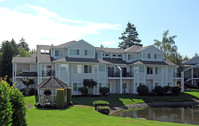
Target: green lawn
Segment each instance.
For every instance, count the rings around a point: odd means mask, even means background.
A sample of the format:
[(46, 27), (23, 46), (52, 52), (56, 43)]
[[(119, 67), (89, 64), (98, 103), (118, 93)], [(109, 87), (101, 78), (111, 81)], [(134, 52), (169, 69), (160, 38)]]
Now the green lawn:
[(133, 94), (113, 94), (108, 96), (90, 97), (75, 97), (74, 96), (73, 101), (75, 104), (86, 105), (92, 106), (93, 101), (100, 100), (104, 100), (109, 102), (110, 104), (110, 106), (121, 106), (133, 104), (142, 103), (159, 102), (172, 102), (176, 101), (178, 102), (189, 101), (193, 101), (195, 99), (199, 99), (199, 91), (198, 89), (192, 90), (188, 92), (182, 93), (178, 96), (141, 96)]
[[(28, 109), (27, 114), (27, 121), (28, 125), (33, 126), (64, 126), (68, 125), (77, 126), (107, 126), (105, 125), (112, 126), (134, 125), (139, 126), (171, 126), (175, 125), (177, 126), (186, 125), (184, 124), (178, 124), (163, 122), (146, 120), (129, 118), (121, 117), (116, 117), (104, 115), (99, 113), (94, 110), (94, 107), (82, 105), (76, 105), (67, 109), (61, 109), (63, 110), (55, 109), (38, 109), (34, 107), (35, 100), (33, 95), (29, 97), (25, 97), (25, 100), (28, 105), (32, 105), (33, 107)], [(156, 100), (161, 101), (174, 96), (162, 97), (142, 97), (135, 95), (111, 95), (106, 97), (88, 98), (74, 98), (74, 102), (76, 102), (79, 100), (78, 104), (86, 102), (85, 104), (89, 104), (91, 105), (93, 100), (95, 100), (99, 99), (104, 100), (111, 101), (111, 105), (116, 104), (116, 106), (120, 105), (124, 105), (134, 103), (147, 102)], [(176, 98), (178, 102), (179, 101), (183, 101), (178, 99), (182, 98), (185, 100), (191, 100), (195, 98), (199, 98), (199, 90), (196, 90), (191, 92), (187, 92), (178, 97), (173, 98), (168, 101), (170, 101), (174, 100)], [(145, 99), (150, 98), (147, 100)]]

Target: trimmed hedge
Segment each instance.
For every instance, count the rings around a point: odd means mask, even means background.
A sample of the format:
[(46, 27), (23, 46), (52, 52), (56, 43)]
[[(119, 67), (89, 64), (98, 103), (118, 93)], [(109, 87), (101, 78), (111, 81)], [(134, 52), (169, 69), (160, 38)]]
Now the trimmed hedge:
[(110, 89), (106, 87), (101, 87), (99, 90), (99, 92), (103, 95), (107, 95), (105, 94), (109, 93)]
[(171, 91), (171, 86), (165, 86), (164, 89), (164, 94), (169, 94), (167, 93)]
[(83, 95), (87, 95), (88, 93), (88, 89), (85, 87), (81, 87), (78, 89), (82, 94)]
[(97, 100), (99, 101), (95, 101), (94, 100), (93, 105), (95, 108), (95, 110), (97, 106), (109, 106), (109, 102), (101, 100)]
[(12, 122), (12, 106), (10, 100), (10, 91), (11, 93), (10, 87), (9, 87), (7, 82), (2, 80), (1, 79), (0, 86), (0, 126), (6, 126), (11, 124)]
[(104, 114), (109, 115), (110, 111), (110, 107), (108, 106), (97, 106), (96, 110), (101, 113)]
[(12, 125), (15, 126), (23, 126), (27, 125), (26, 120), (26, 106), (24, 98), (22, 93), (17, 89), (12, 89), (11, 92), (11, 103), (13, 107), (12, 108), (13, 112), (12, 117)]
[(144, 96), (148, 95), (149, 94), (149, 90), (147, 86), (145, 85), (139, 85), (139, 87), (137, 87), (137, 91), (139, 95)]
[(174, 86), (176, 87), (172, 87), (171, 90), (174, 95), (180, 95), (181, 89), (179, 86)]
[(154, 90), (157, 95), (163, 95), (164, 93), (164, 88), (160, 86), (155, 86), (155, 89)]
[(64, 108), (65, 104), (65, 97), (64, 99), (65, 94), (64, 89), (59, 89), (57, 90), (56, 103), (56, 108)]
[(67, 90), (67, 103), (68, 105), (72, 105), (73, 104), (72, 101), (72, 92), (70, 86)]

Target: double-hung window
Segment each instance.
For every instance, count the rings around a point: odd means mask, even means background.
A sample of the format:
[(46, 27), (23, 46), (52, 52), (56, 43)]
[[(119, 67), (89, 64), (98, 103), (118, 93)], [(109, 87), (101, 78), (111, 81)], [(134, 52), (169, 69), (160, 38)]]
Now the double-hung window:
[(92, 66), (90, 65), (84, 65), (84, 73), (92, 73)]
[(73, 73), (82, 73), (82, 65), (73, 65)]
[(153, 67), (147, 67), (147, 74), (153, 74)]
[(78, 92), (78, 90), (81, 86), (81, 83), (73, 83), (73, 90), (74, 92)]
[(64, 51), (62, 50), (55, 50), (55, 56), (64, 56)]

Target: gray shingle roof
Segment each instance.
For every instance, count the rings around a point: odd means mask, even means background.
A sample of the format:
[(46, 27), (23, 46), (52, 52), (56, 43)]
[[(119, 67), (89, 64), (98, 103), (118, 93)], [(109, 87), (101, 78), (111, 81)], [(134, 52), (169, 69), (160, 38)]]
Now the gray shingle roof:
[(120, 58), (112, 58), (114, 59), (108, 58), (104, 58), (103, 60), (109, 63), (114, 64), (128, 64)]
[(71, 42), (67, 42), (53, 47), (58, 47), (63, 48), (72, 44), (76, 42), (77, 41), (69, 41)]
[(13, 57), (12, 62), (13, 63), (36, 63), (36, 54), (32, 54), (31, 57)]
[(67, 89), (68, 87), (68, 85), (67, 85), (63, 82), (57, 78), (53, 76), (51, 76), (51, 77), (39, 84), (36, 88), (40, 88), (51, 89)]
[(183, 65), (194, 65), (199, 64), (199, 57), (195, 57), (189, 60), (184, 62)]
[(134, 65), (139, 65), (143, 64), (150, 65), (165, 65), (176, 66), (176, 65), (168, 60), (162, 61), (143, 61), (139, 60), (132, 63)]
[(143, 47), (142, 46), (134, 45), (124, 50), (124, 52), (139, 52)]
[(119, 53), (123, 53), (124, 49), (116, 48), (106, 48), (96, 47), (96, 50), (99, 51), (108, 52)]

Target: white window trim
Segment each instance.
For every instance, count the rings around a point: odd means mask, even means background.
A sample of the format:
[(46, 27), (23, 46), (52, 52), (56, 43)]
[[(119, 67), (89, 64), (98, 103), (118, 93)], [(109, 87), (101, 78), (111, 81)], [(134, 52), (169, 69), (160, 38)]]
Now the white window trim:
[[(72, 48), (68, 49), (68, 54), (71, 56), (80, 56), (81, 54), (80, 49), (78, 48)], [(79, 55), (74, 55), (70, 54), (70, 51), (71, 49), (75, 50), (79, 50)]]

